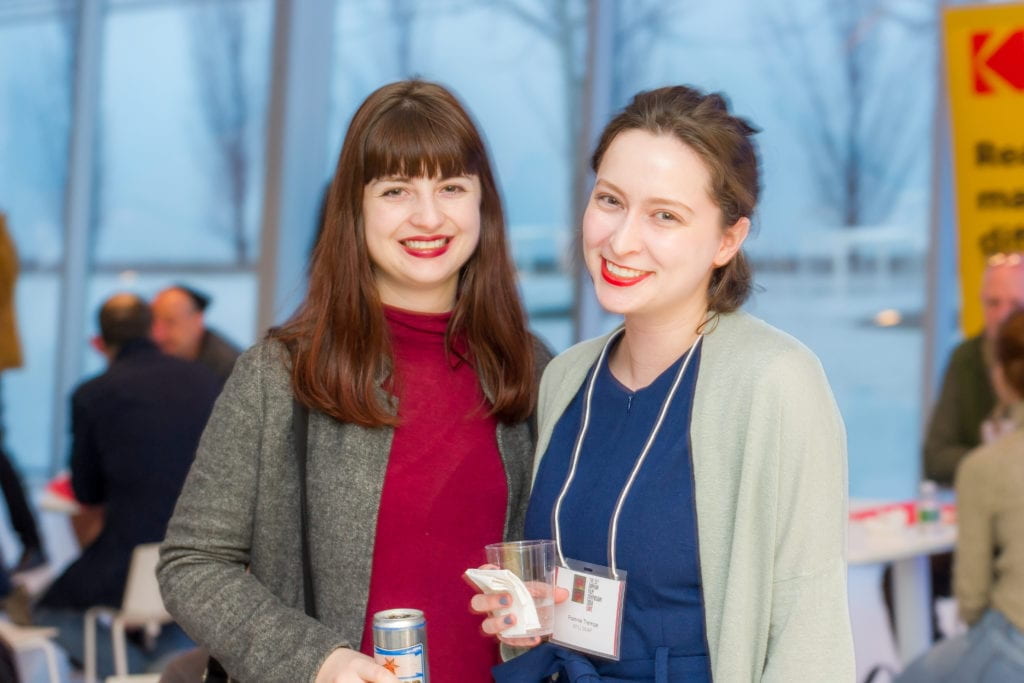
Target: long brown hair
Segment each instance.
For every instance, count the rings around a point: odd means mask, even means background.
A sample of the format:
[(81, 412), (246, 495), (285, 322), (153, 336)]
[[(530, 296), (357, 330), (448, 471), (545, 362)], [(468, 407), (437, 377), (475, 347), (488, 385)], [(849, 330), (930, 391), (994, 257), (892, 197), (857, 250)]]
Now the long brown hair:
[[(745, 120), (730, 113), (725, 99), (717, 93), (707, 94), (688, 86), (670, 86), (637, 94), (626, 108), (609, 122), (603, 131), (592, 158), (592, 169), (596, 172), (605, 153), (616, 136), (628, 130), (642, 130), (656, 135), (671, 134), (695, 152), (705, 164), (711, 178), (710, 196), (723, 213), (723, 226), (730, 226), (743, 217), (751, 217), (756, 206), (760, 189), (758, 157), (751, 136), (758, 131)], [(708, 292), (709, 310), (720, 313), (730, 312), (739, 308), (749, 296), (752, 286), (752, 271), (741, 248), (730, 261), (713, 271)]]
[(466, 111), (449, 91), (437, 84), (414, 80), (391, 83), (372, 93), (357, 110), (348, 129), (328, 194), (322, 231), (312, 255), (307, 296), (290, 320), (268, 334), (284, 343), (290, 357), (293, 392), (300, 403), (340, 420), (371, 427), (397, 424), (397, 418), (381, 392), (393, 365), (391, 343), (364, 236), (363, 193), (366, 183), (386, 176), (427, 177), (478, 176), (482, 189), (480, 242), (460, 273), (455, 307), (446, 332), (447, 352), (457, 355), (454, 341), (463, 339), (480, 381), (492, 402), (491, 414), (506, 422), (524, 421), (533, 410), (535, 387), (532, 344), (515, 283), (515, 274), (508, 250), (502, 205), (483, 140)]

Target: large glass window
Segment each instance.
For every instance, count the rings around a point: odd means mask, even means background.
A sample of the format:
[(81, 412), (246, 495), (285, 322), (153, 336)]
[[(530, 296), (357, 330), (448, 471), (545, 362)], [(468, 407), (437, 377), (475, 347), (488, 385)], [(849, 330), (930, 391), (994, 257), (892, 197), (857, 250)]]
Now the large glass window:
[(19, 254), (20, 270), (16, 292), (17, 324), (23, 355), (23, 368), (5, 371), (1, 379), (6, 449), (25, 469), (43, 471), (49, 463), (51, 413), (57, 340), (57, 308), (60, 274), (64, 259), (63, 200), (66, 179), (73, 76), (74, 16), (62, 3), (37, 2), (0, 6), (0, 63), (6, 66), (0, 69), (0, 211), (7, 215), (7, 226)]
[(632, 33), (615, 38), (633, 45), (634, 63), (619, 105), (631, 91), (677, 82), (726, 93), (734, 109), (762, 129), (756, 138), (763, 160), (763, 192), (752, 238), (747, 243), (760, 289), (747, 309), (805, 342), (822, 359), (848, 428), (851, 494), (879, 498), (912, 495), (918, 477), (926, 249), (929, 230), (934, 108), (936, 100), (937, 17), (934, 1), (891, 3), (770, 0), (766, 2), (735, 1), (679, 10), (641, 26), (655, 38), (652, 42)]
[[(532, 327), (558, 351), (573, 339), (574, 188), (579, 174), (581, 125), (590, 118), (582, 87), (589, 75), (617, 109), (637, 90), (678, 82), (727, 93), (734, 109), (763, 129), (757, 139), (763, 157), (764, 189), (749, 247), (760, 288), (749, 310), (806, 342), (822, 359), (848, 426), (852, 494), (894, 498), (912, 493), (919, 462), (926, 250), (931, 210), (939, 3), (934, 1), (728, 0), (706, 3), (480, 0), (335, 0), (332, 67), (329, 176), (348, 121), (365, 95), (386, 82), (414, 75), (447, 84), (460, 96), (485, 132), (506, 205), (513, 251)], [(209, 321), (243, 346), (252, 341), (255, 321), (273, 13), (279, 7), (270, 0), (108, 0), (103, 4), (96, 137), (91, 153), (86, 298), (89, 333), (99, 301), (120, 288), (148, 295), (173, 282), (189, 283), (214, 295)], [(0, 2), (0, 64), (21, 66), (0, 71), (0, 203), (23, 259), (17, 299), (27, 367), (3, 376), (9, 446), (26, 468), (43, 470), (48, 466), (59, 328), (58, 301), (66, 252), (63, 219), (79, 2)], [(599, 6), (612, 12), (609, 32), (595, 31), (596, 72), (588, 74), (588, 11)], [(95, 372), (103, 365), (82, 340), (83, 372)]]
[(182, 263), (250, 267), (258, 256), (258, 215), (262, 193), (262, 166), (269, 59), (271, 4), (266, 0), (230, 0), (214, 3), (118, 4), (107, 14), (102, 65), (101, 131), (96, 151), (95, 255), (97, 264), (151, 264)]
[[(3, 373), (8, 448), (27, 473), (46, 473), (52, 466), (54, 410), (66, 410), (66, 401), (54, 401), (61, 342), (80, 347), (82, 377), (101, 371), (105, 362), (89, 348), (87, 337), (96, 333), (95, 314), (102, 301), (117, 290), (135, 291), (147, 297), (171, 283), (186, 283), (213, 295), (207, 322), (244, 347), (252, 342), (255, 329), (258, 260), (273, 3), (269, 0), (226, 0), (219, 2), (109, 0), (103, 4), (99, 46), (100, 68), (96, 135), (89, 156), (87, 185), (90, 202), (84, 254), (65, 254), (64, 198), (72, 122), (79, 2), (14, 3), (0, 9), (0, 64), (21, 66), (0, 71), (0, 211), (5, 212), (20, 255), (22, 272), (18, 287), (19, 324), (26, 359), (24, 369)], [(89, 281), (84, 283), (86, 327), (80, 340), (61, 340), (58, 303), (66, 258), (85, 259)]]
[[(213, 295), (206, 321), (243, 347), (253, 342), (256, 310), (256, 266), (259, 256), (259, 226), (262, 197), (267, 95), (269, 85), (272, 3), (267, 0), (229, 0), (222, 2), (135, 2), (125, 0), (110, 3), (105, 19), (101, 74), (100, 129), (94, 153), (92, 239), (90, 243), (93, 272), (88, 292), (88, 331), (95, 332), (94, 313), (105, 298), (119, 290), (136, 291), (147, 298), (172, 283), (184, 283)], [(95, 373), (102, 368), (102, 359), (83, 345), (86, 369)]]

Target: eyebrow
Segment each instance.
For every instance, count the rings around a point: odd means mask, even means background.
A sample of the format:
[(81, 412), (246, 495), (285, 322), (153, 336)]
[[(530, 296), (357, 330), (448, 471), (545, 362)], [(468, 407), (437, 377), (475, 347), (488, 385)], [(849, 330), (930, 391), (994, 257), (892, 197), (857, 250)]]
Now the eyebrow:
[[(654, 197), (644, 199), (645, 204), (668, 205), (679, 208), (692, 216), (694, 213), (693, 209), (684, 203), (666, 198)], [(618, 194), (625, 195), (624, 191), (613, 183), (603, 178), (598, 178), (595, 185), (604, 185)]]

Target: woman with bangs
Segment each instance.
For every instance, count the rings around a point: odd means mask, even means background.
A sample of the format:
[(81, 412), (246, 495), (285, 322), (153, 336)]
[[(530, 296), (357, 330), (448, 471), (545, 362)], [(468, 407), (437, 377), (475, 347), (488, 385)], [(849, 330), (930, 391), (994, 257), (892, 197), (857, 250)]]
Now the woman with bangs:
[(313, 254), (307, 296), (294, 315), (241, 357), (211, 417), (167, 533), (158, 574), (167, 607), (186, 631), (212, 654), (235, 680), (396, 683), (395, 675), (372, 661), (372, 614), (383, 609), (414, 606), (427, 614), (432, 682), (485, 680), (498, 657), (494, 642), (480, 636), (478, 621), (465, 610), (464, 567), (476, 565), (483, 545), (521, 533), (529, 489), (534, 437), (530, 424), (540, 374), (550, 355), (528, 331), (508, 252), (502, 207), (484, 144), (470, 117), (450, 92), (436, 84), (408, 80), (379, 88), (361, 105), (350, 124), (329, 192), (323, 229)]

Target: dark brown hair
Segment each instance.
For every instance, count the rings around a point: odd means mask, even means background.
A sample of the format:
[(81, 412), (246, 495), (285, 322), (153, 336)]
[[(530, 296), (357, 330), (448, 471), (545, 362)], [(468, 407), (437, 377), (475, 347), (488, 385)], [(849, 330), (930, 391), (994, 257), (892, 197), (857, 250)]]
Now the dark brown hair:
[(122, 293), (113, 296), (106, 300), (99, 310), (98, 317), (100, 335), (105, 345), (113, 349), (119, 348), (129, 342), (149, 338), (152, 322), (152, 315), (149, 305), (137, 295)]
[[(605, 126), (592, 158), (592, 168), (596, 173), (603, 157), (614, 138), (627, 130), (643, 130), (656, 135), (671, 134), (695, 152), (703, 160), (711, 179), (709, 195), (723, 213), (723, 227), (730, 226), (743, 217), (750, 218), (756, 206), (760, 189), (758, 158), (751, 136), (758, 131), (745, 120), (731, 114), (726, 101), (721, 94), (706, 94), (688, 86), (670, 86), (637, 94), (629, 105)], [(709, 310), (722, 313), (738, 309), (749, 296), (752, 286), (752, 272), (742, 249), (726, 264), (717, 268), (712, 275), (708, 292)]]
[(1009, 385), (1019, 396), (1024, 397), (1024, 311), (1017, 310), (1008, 315), (999, 328), (994, 343), (995, 360), (1001, 366), (1006, 380)]
[(388, 331), (365, 239), (363, 209), (364, 186), (375, 179), (391, 176), (426, 177), (478, 176), (482, 188), (480, 242), (460, 273), (456, 302), (446, 335), (447, 352), (456, 355), (455, 340), (463, 340), (492, 406), (491, 413), (506, 422), (523, 421), (532, 411), (536, 392), (532, 345), (515, 284), (515, 274), (507, 246), (502, 205), (483, 140), (466, 111), (449, 91), (437, 84), (413, 80), (389, 84), (372, 93), (357, 110), (348, 129), (328, 195), (321, 234), (312, 255), (307, 296), (291, 319), (268, 335), (284, 342), (290, 356), (293, 391), (300, 402), (339, 420), (372, 427), (397, 424), (397, 419), (380, 394), (390, 373), (393, 358)]

